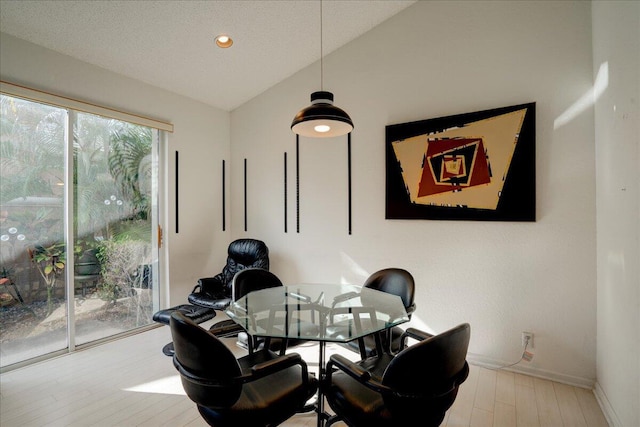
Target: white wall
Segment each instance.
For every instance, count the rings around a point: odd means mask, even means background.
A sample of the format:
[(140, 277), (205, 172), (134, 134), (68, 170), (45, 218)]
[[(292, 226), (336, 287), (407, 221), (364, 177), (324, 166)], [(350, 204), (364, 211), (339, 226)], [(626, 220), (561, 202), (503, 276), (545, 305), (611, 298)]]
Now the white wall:
[[(169, 135), (167, 151), (168, 175), (168, 227), (165, 231), (165, 240), (169, 248), (170, 278), (162, 280), (171, 284), (169, 304), (174, 305), (186, 302), (186, 298), (198, 278), (219, 272), (225, 258), (230, 232), (221, 233), (221, 194), (220, 177), (221, 159), (230, 159), (229, 146), (229, 113), (201, 103), (85, 63), (0, 32), (0, 75), (3, 80), (125, 111), (168, 121), (174, 124), (174, 133)], [(179, 234), (175, 232), (175, 150), (179, 151), (179, 204)]]
[(597, 263), (598, 274), (597, 371), (598, 384), (595, 391), (613, 426), (640, 426), (640, 186), (640, 35), (640, 2), (593, 2), (593, 33), (594, 73), (598, 73), (602, 64), (606, 64), (608, 71), (608, 84), (597, 101), (595, 126), (596, 152), (597, 238), (598, 242)]
[[(516, 362), (521, 354), (520, 331), (535, 332), (534, 362), (521, 364), (523, 371), (576, 384), (592, 386), (596, 375), (596, 265), (594, 127), (593, 107), (588, 108), (555, 129), (553, 122), (592, 86), (591, 5), (587, 2), (419, 2), (324, 59), (324, 89), (335, 92), (335, 104), (346, 110), (353, 118), (353, 235), (347, 235), (346, 137), (328, 140), (301, 139), (301, 231), (295, 232), (294, 137), (289, 128), (293, 115), (309, 103), (309, 93), (319, 89), (319, 64), (307, 68), (231, 113), (234, 237), (252, 236), (264, 239), (271, 249), (273, 271), (286, 281), (360, 283), (373, 271), (390, 266), (405, 267), (417, 279), (417, 312), (410, 324), (438, 332), (465, 321), (473, 327), (470, 352), (474, 360), (494, 365)], [(385, 220), (385, 125), (526, 103), (537, 102), (537, 223)], [(288, 234), (283, 231), (283, 152), (289, 158)], [(248, 160), (248, 232), (243, 231), (242, 159)]]

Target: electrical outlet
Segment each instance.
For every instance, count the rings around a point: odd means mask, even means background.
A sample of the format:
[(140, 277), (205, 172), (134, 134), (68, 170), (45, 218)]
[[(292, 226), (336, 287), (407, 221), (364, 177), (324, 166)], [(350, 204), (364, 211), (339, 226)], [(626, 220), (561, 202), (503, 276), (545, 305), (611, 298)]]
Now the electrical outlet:
[(522, 332), (521, 338), (523, 347), (526, 345), (528, 340), (528, 348), (531, 349), (534, 347), (534, 341), (533, 343), (534, 335), (532, 332)]

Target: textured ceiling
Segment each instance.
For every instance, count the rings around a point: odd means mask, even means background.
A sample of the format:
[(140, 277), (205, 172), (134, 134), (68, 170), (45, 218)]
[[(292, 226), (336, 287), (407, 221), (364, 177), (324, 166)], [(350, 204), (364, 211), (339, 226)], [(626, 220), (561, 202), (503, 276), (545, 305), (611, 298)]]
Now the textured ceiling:
[[(248, 0), (182, 1), (66, 1), (56, 0), (34, 1), (0, 0), (0, 31), (84, 61), (206, 103), (230, 111), (314, 62), (320, 59), (320, 0), (306, 0), (252, 1)], [(323, 27), (322, 48), (325, 55), (356, 38), (415, 2), (395, 0), (324, 0), (322, 4)], [(213, 39), (219, 33), (227, 33), (234, 38), (234, 47), (224, 50), (216, 47)]]

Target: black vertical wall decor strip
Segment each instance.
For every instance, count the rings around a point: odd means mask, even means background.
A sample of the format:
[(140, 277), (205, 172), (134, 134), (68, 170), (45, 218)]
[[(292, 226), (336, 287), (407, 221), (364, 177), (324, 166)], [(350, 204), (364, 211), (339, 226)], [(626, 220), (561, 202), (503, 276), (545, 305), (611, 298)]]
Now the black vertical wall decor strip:
[(246, 232), (248, 227), (247, 226), (247, 160), (245, 157), (244, 162), (244, 231)]
[(226, 187), (225, 164), (225, 160), (222, 160), (222, 231), (225, 231), (226, 227)]
[(175, 152), (175, 229), (176, 235), (179, 231), (179, 154), (177, 150)]
[(287, 180), (287, 154), (288, 153), (284, 152), (284, 232), (287, 233)]
[(300, 197), (299, 184), (300, 180), (299, 171), (299, 136), (300, 135), (296, 134), (296, 229), (297, 233), (300, 233)]
[(352, 233), (352, 191), (351, 168), (351, 132), (349, 132), (348, 135), (347, 147), (348, 151), (348, 234), (351, 235)]

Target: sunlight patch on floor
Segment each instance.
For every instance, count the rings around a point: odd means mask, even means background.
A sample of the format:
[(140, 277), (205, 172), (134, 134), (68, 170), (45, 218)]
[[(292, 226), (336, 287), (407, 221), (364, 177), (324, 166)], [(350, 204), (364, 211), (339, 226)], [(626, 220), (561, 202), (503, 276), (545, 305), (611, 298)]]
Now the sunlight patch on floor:
[(124, 389), (124, 391), (140, 392), (145, 393), (170, 394), (173, 395), (185, 395), (179, 375), (175, 375), (166, 377)]

